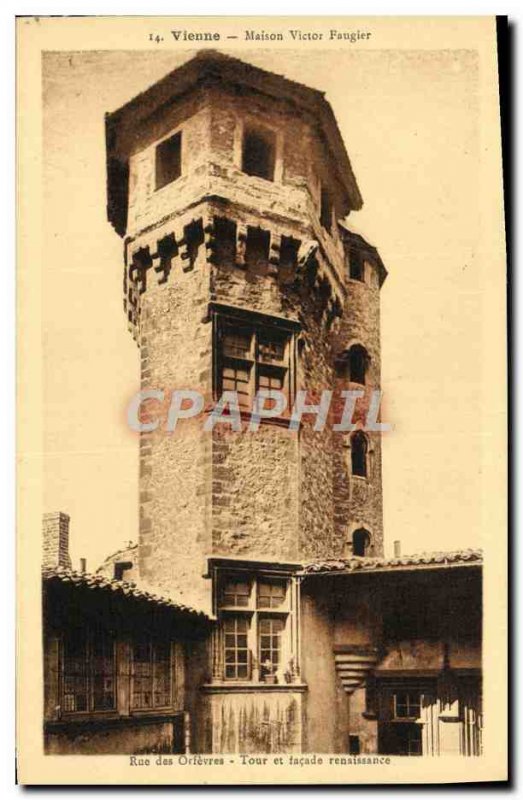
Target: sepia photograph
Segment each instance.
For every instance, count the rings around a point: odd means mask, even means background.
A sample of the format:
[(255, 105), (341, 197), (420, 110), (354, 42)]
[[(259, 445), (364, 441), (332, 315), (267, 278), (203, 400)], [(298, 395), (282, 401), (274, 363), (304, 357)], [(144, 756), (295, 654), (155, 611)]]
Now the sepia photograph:
[[(417, 19), (418, 34), (383, 18), (134, 18), (116, 47), (114, 29), (126, 19), (99, 19), (19, 20), (19, 38), (27, 51), (43, 36), (34, 92), (19, 102), (19, 115), (41, 86), (40, 269), (33, 356), (39, 371), (41, 430), (38, 481), (20, 500), (33, 521), (22, 541), (33, 616), (30, 636), (34, 675), (33, 744), (56, 782), (65, 756), (81, 756), (82, 784), (98, 756), (124, 757), (125, 782), (330, 782), (363, 782), (415, 782), (452, 780), (502, 779), (506, 737), (506, 624), (505, 257), (498, 83), (495, 18)], [(88, 34), (89, 47), (54, 40), (79, 26)], [(498, 621), (498, 647), (483, 647), (486, 619)], [(456, 44), (439, 47), (436, 26), (456, 34)], [(221, 779), (192, 770), (231, 769)], [(107, 32), (108, 45), (97, 45), (99, 25)], [(403, 42), (384, 41), (387, 25)], [(21, 301), (28, 276), (20, 261)]]

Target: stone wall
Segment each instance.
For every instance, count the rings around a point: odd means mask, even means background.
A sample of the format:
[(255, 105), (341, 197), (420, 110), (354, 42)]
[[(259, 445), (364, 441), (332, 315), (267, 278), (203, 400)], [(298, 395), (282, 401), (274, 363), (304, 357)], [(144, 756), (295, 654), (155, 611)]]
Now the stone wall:
[[(372, 275), (367, 285), (347, 280), (346, 247), (335, 220), (346, 202), (336, 169), (323, 144), (314, 119), (282, 102), (254, 93), (241, 94), (218, 84), (201, 87), (137, 129), (130, 161), (129, 217), (126, 244), (125, 306), (131, 328), (141, 349), (141, 388), (172, 390), (188, 388), (204, 392), (207, 406), (213, 400), (213, 349), (210, 304), (220, 304), (289, 320), (299, 328), (293, 345), (294, 389), (307, 389), (309, 402), (317, 402), (323, 389), (349, 388), (337, 375), (337, 361), (353, 340), (363, 341), (371, 354), (370, 383), (379, 388), (379, 285)], [(140, 571), (142, 579), (154, 588), (207, 607), (210, 592), (202, 579), (206, 557), (212, 554), (293, 559), (340, 557), (345, 554), (352, 529), (362, 525), (370, 530), (374, 555), (382, 552), (380, 437), (373, 438), (368, 479), (351, 478), (347, 437), (333, 433), (329, 424), (322, 432), (313, 431), (314, 417), (305, 417), (299, 431), (291, 433), (282, 426), (262, 424), (258, 432), (232, 434), (222, 425), (211, 434), (203, 432), (202, 419), (184, 421), (169, 435), (161, 424), (157, 430), (140, 436)], [(241, 169), (243, 130), (254, 123), (273, 131), (276, 144), (274, 182), (247, 175)], [(182, 130), (182, 176), (158, 191), (154, 186), (155, 149), (159, 140), (178, 130)], [(265, 230), (271, 240), (266, 262), (254, 268), (244, 264), (245, 239), (249, 227)], [(217, 218), (228, 220), (235, 232), (228, 257), (217, 262)], [(332, 231), (327, 232), (319, 222), (321, 185), (328, 187), (333, 203)], [(294, 263), (283, 263), (282, 236), (298, 243)], [(191, 225), (198, 235), (191, 240)], [(160, 412), (165, 420), (167, 405)]]
[(207, 695), (209, 737), (212, 741), (212, 751), (216, 753), (289, 753), (302, 752), (302, 693), (294, 690), (261, 690), (253, 691), (245, 690)]

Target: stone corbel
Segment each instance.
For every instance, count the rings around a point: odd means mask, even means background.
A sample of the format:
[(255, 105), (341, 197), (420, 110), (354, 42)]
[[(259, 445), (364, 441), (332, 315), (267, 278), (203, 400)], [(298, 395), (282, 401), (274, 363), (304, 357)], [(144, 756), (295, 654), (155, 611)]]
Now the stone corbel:
[(277, 233), (271, 233), (270, 251), (268, 269), (268, 275), (273, 276), (277, 276), (280, 262), (281, 239), (281, 235)]

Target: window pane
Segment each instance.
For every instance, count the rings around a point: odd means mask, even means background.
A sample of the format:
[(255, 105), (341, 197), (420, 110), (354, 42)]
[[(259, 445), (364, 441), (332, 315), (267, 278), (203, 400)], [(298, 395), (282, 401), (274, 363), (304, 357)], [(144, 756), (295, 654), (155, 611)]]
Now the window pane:
[(224, 587), (222, 596), (224, 605), (242, 607), (248, 607), (250, 595), (250, 585), (247, 581), (240, 579), (236, 580), (232, 579), (227, 581)]
[(259, 608), (277, 608), (282, 606), (285, 601), (286, 585), (283, 581), (275, 581), (273, 582), (260, 582), (258, 585), (258, 599), (257, 604)]
[(74, 712), (88, 711), (88, 666), (87, 633), (84, 629), (72, 629), (64, 640), (63, 653), (63, 711)]
[(152, 646), (150, 642), (140, 642), (133, 645), (132, 654), (132, 687), (131, 708), (147, 709), (152, 707), (153, 689), (153, 657)]
[(249, 622), (245, 617), (226, 617), (223, 622), (223, 629), (225, 633), (224, 644), (225, 677), (231, 679), (247, 679), (249, 671), (249, 652), (247, 644), (247, 637)]
[(259, 649), (260, 671), (261, 677), (276, 672), (279, 666), (281, 655), (281, 635), (283, 630), (284, 624), (283, 620), (277, 618), (265, 617), (260, 617), (258, 630), (259, 636)]
[(98, 710), (108, 710), (115, 707), (115, 643), (112, 636), (94, 631), (91, 648), (91, 666), (93, 686), (93, 709)]
[(246, 130), (243, 141), (242, 166), (242, 171), (250, 175), (261, 177), (270, 180), (274, 180), (275, 144), (275, 140), (273, 132), (262, 130)]
[(241, 330), (226, 329), (223, 335), (223, 354), (235, 358), (242, 358), (249, 359), (251, 355), (252, 333), (247, 331)]
[(264, 332), (259, 335), (258, 356), (259, 360), (266, 362), (282, 362), (285, 357), (285, 347), (287, 339), (276, 335), (270, 336)]
[(250, 367), (246, 370), (244, 366), (235, 365), (229, 361), (222, 369), (222, 391), (233, 391), (237, 392), (238, 398), (238, 402), (241, 407), (249, 406), (250, 390)]
[(420, 716), (421, 708), (421, 697), (419, 693), (415, 692), (398, 692), (395, 696), (395, 716), (399, 718), (417, 718)]
[(153, 706), (158, 707), (170, 705), (171, 701), (171, 671), (170, 648), (170, 642), (165, 643), (158, 643), (154, 645), (153, 653), (154, 657), (154, 667), (153, 684), (154, 688), (153, 697)]

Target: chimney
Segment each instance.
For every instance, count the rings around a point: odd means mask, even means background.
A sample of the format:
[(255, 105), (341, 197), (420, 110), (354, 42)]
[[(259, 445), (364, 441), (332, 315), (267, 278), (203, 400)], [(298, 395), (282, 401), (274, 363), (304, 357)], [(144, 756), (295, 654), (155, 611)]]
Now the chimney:
[(69, 530), (70, 516), (62, 512), (44, 513), (43, 520), (43, 567), (48, 569), (59, 567), (71, 568), (71, 561), (69, 553)]
[(86, 573), (87, 569), (87, 562), (85, 558), (80, 558), (80, 572), (82, 573)]
[(396, 540), (393, 542), (394, 554), (394, 558), (400, 558), (401, 554), (401, 544), (400, 540)]

